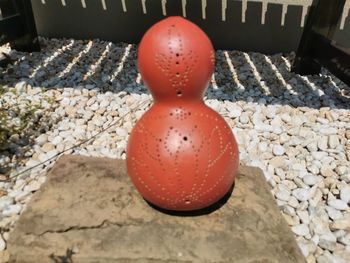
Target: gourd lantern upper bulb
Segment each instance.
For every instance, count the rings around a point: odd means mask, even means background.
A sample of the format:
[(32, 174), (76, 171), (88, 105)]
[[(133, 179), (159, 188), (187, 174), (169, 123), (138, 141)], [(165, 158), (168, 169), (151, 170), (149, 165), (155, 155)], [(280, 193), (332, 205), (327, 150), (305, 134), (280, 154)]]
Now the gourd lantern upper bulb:
[(140, 72), (143, 80), (151, 92), (156, 101), (172, 100), (175, 97), (181, 97), (182, 99), (201, 100), (209, 82), (214, 69), (214, 51), (210, 41), (203, 31), (199, 29), (196, 25), (186, 20), (179, 17), (171, 17), (154, 25), (144, 36), (138, 50), (138, 63)]
[(128, 173), (134, 185), (144, 198), (155, 205), (164, 209), (173, 210), (197, 210), (211, 205), (216, 202), (228, 192), (233, 184), (238, 165), (238, 146), (230, 128), (222, 117), (203, 103), (203, 95), (207, 87), (214, 68), (214, 50), (209, 39), (201, 29), (192, 23), (180, 17), (170, 17), (159, 22), (148, 30), (141, 41), (138, 52), (138, 64), (144, 82), (151, 92), (154, 98), (154, 103), (136, 124), (130, 135), (127, 148), (127, 165)]

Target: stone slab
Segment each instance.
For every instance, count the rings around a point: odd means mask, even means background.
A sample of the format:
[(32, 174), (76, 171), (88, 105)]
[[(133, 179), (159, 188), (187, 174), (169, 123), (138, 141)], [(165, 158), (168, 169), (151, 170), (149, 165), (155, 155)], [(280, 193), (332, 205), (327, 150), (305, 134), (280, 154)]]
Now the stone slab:
[(17, 223), (8, 243), (10, 262), (44, 263), (49, 262), (99, 263), (114, 262), (274, 262), (306, 262), (288, 226), (275, 203), (260, 169), (251, 167), (240, 167), (235, 186), (231, 196), (224, 205), (209, 214), (196, 216), (177, 216), (165, 214), (149, 206), (134, 189), (127, 175), (124, 161), (115, 159), (74, 156), (63, 156), (48, 174), (48, 180), (33, 197)]

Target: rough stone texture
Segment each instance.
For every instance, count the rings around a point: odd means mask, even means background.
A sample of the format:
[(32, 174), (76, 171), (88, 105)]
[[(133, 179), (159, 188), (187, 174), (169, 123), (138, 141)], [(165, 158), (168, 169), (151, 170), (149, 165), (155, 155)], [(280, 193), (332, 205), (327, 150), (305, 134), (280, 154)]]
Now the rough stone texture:
[(175, 216), (162, 213), (152, 208), (141, 198), (132, 185), (126, 173), (125, 164), (122, 160), (73, 156), (63, 156), (48, 175), (48, 180), (33, 197), (17, 223), (8, 243), (8, 251), (10, 255), (10, 262), (75, 262), (212, 262), (305, 262), (292, 234), (275, 203), (260, 169), (249, 167), (240, 167), (233, 193), (227, 203), (210, 214), (197, 216)]

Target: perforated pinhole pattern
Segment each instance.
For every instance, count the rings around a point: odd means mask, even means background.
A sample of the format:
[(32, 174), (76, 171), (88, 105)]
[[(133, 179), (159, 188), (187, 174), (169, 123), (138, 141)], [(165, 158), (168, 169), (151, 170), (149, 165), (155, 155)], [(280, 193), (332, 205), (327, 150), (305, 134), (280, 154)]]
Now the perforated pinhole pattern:
[(189, 81), (190, 75), (193, 71), (195, 67), (198, 62), (198, 56), (194, 50), (189, 50), (185, 52), (183, 45), (183, 41), (180, 32), (174, 23), (168, 28), (167, 41), (168, 45), (167, 46), (168, 50), (164, 53), (160, 52), (155, 55), (155, 63), (162, 73), (169, 79), (170, 85), (173, 89), (177, 97), (182, 97), (185, 88)]

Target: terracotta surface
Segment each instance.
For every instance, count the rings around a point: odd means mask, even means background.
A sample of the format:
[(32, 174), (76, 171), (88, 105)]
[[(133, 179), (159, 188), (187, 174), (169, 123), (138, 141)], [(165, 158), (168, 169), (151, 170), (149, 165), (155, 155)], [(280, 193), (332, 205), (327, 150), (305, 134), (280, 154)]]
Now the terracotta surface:
[(156, 24), (146, 32), (140, 44), (138, 52), (138, 64), (142, 78), (152, 94), (155, 102), (149, 111), (145, 113), (135, 126), (129, 139), (127, 153), (128, 172), (135, 186), (145, 199), (162, 208), (172, 210), (194, 210), (209, 206), (217, 201), (227, 193), (233, 184), (239, 161), (237, 144), (230, 128), (220, 115), (205, 105), (203, 101), (203, 95), (207, 88), (214, 69), (214, 52), (211, 42), (202, 30), (194, 24), (180, 17), (170, 17)]
[(249, 167), (240, 167), (232, 197), (220, 208), (206, 215), (196, 216), (173, 216), (162, 213), (150, 207), (140, 196), (131, 183), (127, 175), (124, 161), (104, 158), (94, 158), (75, 156), (63, 156), (48, 174), (48, 180), (38, 192), (34, 195), (10, 236), (8, 247), (11, 262), (43, 263), (64, 262), (84, 263), (129, 262), (210, 262), (278, 262), (292, 263), (305, 262), (290, 230), (276, 205), (269, 188), (260, 169)]

